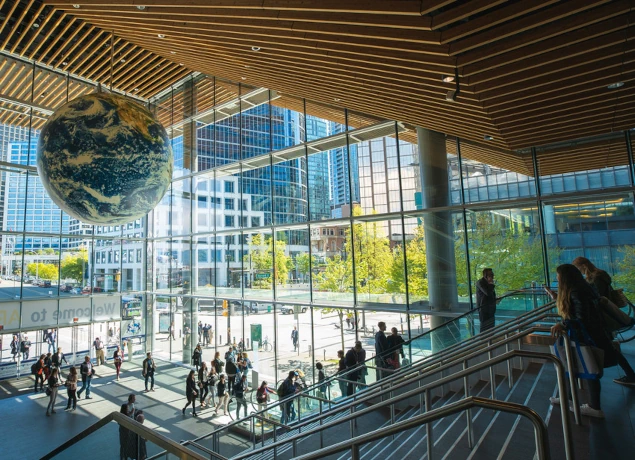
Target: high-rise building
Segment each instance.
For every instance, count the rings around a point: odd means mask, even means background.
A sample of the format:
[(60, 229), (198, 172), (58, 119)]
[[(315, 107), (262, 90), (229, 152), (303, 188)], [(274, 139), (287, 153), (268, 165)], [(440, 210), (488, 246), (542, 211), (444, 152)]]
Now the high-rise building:
[[(329, 151), (329, 170), (331, 194), (331, 216), (335, 218), (341, 217), (345, 217), (352, 204), (359, 203), (360, 197), (359, 189), (358, 160), (358, 144), (352, 144), (347, 147), (341, 147)], [(338, 123), (330, 122), (331, 126), (331, 134), (336, 134), (345, 131), (345, 126)]]
[[(331, 218), (331, 202), (329, 169), (329, 152), (318, 152), (308, 156), (308, 185), (310, 216), (310, 220), (319, 220)], [(323, 138), (331, 134), (330, 129), (332, 122), (312, 116), (306, 116), (306, 129), (307, 141)]]

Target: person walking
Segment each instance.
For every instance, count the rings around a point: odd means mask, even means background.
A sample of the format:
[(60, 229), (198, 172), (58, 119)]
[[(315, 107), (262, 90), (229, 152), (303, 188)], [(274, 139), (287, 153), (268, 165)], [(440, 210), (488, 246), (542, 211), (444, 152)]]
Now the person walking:
[(291, 337), (294, 348), (293, 352), (297, 351), (297, 350), (299, 346), (299, 333), (296, 326), (295, 325), (291, 334)]
[(80, 366), (80, 372), (82, 380), (82, 386), (77, 393), (78, 398), (81, 398), (81, 393), (86, 389), (86, 399), (93, 399), (90, 395), (90, 390), (92, 378), (93, 374), (94, 376), (95, 371), (90, 360), (90, 356), (86, 355), (84, 362)]
[(360, 363), (360, 358), (359, 353), (362, 349), (361, 342), (356, 342), (354, 346), (348, 350), (344, 358), (345, 371), (346, 371), (345, 377), (348, 382), (346, 382), (346, 394), (349, 396), (353, 395), (357, 384), (353, 383), (359, 381), (360, 371), (359, 366), (362, 361)]
[[(142, 374), (145, 379), (145, 392), (154, 391), (154, 387), (155, 381), (154, 377), (156, 369), (156, 365), (151, 355), (151, 352), (148, 352), (146, 358), (143, 362), (143, 369)], [(149, 380), (151, 383), (150, 389), (148, 389), (148, 384)]]
[(387, 339), (385, 332), (387, 328), (385, 322), (379, 322), (378, 327), (379, 331), (375, 335), (375, 350), (376, 376), (378, 380), (384, 377), (385, 371), (383, 370), (389, 367), (386, 361), (388, 354), (388, 350), (389, 348)]
[(216, 351), (218, 352), (215, 352), (214, 358), (212, 362), (212, 367), (216, 370), (216, 374), (220, 375), (223, 371), (224, 365), (225, 364), (220, 358), (220, 352)]
[(207, 383), (209, 391), (209, 395), (207, 399), (206, 404), (208, 407), (212, 407), (216, 405), (215, 398), (216, 390), (216, 386), (218, 382), (220, 374), (217, 373), (212, 361), (210, 364)]
[(48, 403), (46, 415), (49, 416), (56, 413), (55, 409), (55, 405), (58, 391), (60, 384), (58, 376), (58, 369), (54, 367), (48, 380), (49, 396), (49, 403)]
[(57, 351), (52, 357), (52, 364), (54, 367), (61, 368), (63, 361), (67, 365), (69, 364), (64, 355), (61, 347), (57, 347)]
[(242, 406), (244, 409), (244, 417), (247, 417), (247, 406), (246, 393), (248, 389), (247, 376), (244, 374), (242, 374), (240, 380), (235, 384), (234, 393), (236, 400), (236, 419), (239, 419), (240, 409)]
[(356, 341), (357, 350), (358, 358), (360, 365), (358, 390), (362, 390), (366, 388), (366, 377), (368, 374), (368, 369), (365, 364), (366, 360), (366, 351), (363, 347), (361, 341)]
[[(544, 289), (556, 302), (558, 313), (562, 318), (562, 322), (558, 323), (551, 328), (552, 336), (559, 336), (565, 333), (572, 337), (577, 343), (597, 346), (604, 351), (604, 362), (617, 362), (618, 357), (612, 345), (610, 336), (605, 332), (599, 311), (596, 307), (596, 302), (599, 297), (592, 287), (585, 281), (580, 271), (573, 264), (563, 264), (557, 267), (558, 292), (557, 296), (549, 287)], [(599, 418), (604, 418), (604, 414), (601, 408), (601, 387), (600, 378), (586, 380), (589, 391), (589, 403), (580, 405), (580, 412), (584, 415)], [(560, 398), (551, 398), (552, 404), (561, 404)]]
[(65, 385), (67, 388), (67, 395), (68, 399), (67, 404), (66, 411), (75, 411), (77, 404), (77, 386), (78, 380), (77, 369), (75, 366), (71, 366)]
[(348, 387), (346, 382), (341, 379), (346, 379), (347, 376), (345, 375), (347, 367), (346, 366), (346, 362), (345, 355), (343, 350), (338, 350), (337, 354), (338, 358), (338, 370), (337, 374), (339, 374), (338, 383), (342, 397), (349, 396), (347, 391)]
[[(227, 360), (225, 366), (225, 371), (227, 375), (228, 385), (227, 389), (229, 394), (233, 395), (236, 378), (237, 372), (238, 374), (238, 369), (236, 365), (234, 355), (232, 355), (232, 358)], [(227, 354), (226, 357), (227, 358)]]
[(294, 371), (290, 371), (287, 378), (283, 382), (280, 389), (283, 392), (278, 391), (279, 401), (283, 401), (281, 405), (281, 411), (282, 413), (280, 421), (283, 425), (294, 420), (294, 415), (292, 414), (294, 401), (288, 400), (299, 390), (296, 383), (297, 373)]
[(205, 399), (209, 392), (209, 373), (207, 368), (207, 364), (203, 361), (198, 372), (198, 385), (200, 392), (200, 398), (199, 403), (202, 408), (206, 407)]
[(192, 415), (197, 416), (195, 407), (195, 403), (197, 395), (198, 395), (195, 371), (191, 370), (187, 377), (186, 384), (186, 392), (187, 402), (182, 410), (182, 414), (185, 415), (185, 411), (188, 406), (192, 403)]
[(55, 350), (56, 334), (54, 329), (49, 329), (46, 331), (46, 335), (45, 340), (48, 345), (48, 352), (50, 353)]
[(128, 399), (126, 403), (122, 404), (120, 411), (120, 413), (121, 413), (131, 418), (134, 418), (136, 398), (135, 394), (131, 393), (128, 397)]
[(38, 391), (38, 382), (40, 382), (40, 391), (44, 391), (44, 378), (45, 360), (45, 356), (46, 355), (42, 354), (37, 362), (33, 366), (35, 379), (35, 383), (34, 392), (37, 393)]
[(318, 383), (319, 385), (317, 391), (317, 396), (324, 399), (327, 399), (326, 390), (327, 392), (327, 386), (325, 382), (326, 378), (322, 362), (316, 362), (316, 368), (318, 371)]
[(391, 335), (387, 336), (388, 347), (390, 351), (390, 358), (389, 358), (392, 362), (387, 364), (392, 366), (393, 369), (400, 369), (400, 357), (405, 358), (404, 350), (403, 349), (404, 339), (400, 336), (397, 328), (393, 327), (391, 330)]
[(199, 370), (199, 366), (201, 365), (202, 357), (202, 349), (200, 344), (197, 344), (197, 345), (194, 350), (192, 356), (192, 360), (193, 364), (196, 368), (197, 373)]
[[(596, 267), (589, 259), (582, 257), (578, 257), (571, 263), (584, 275), (586, 280), (597, 292), (599, 296), (611, 299), (612, 285), (612, 278), (607, 272)], [(625, 376), (613, 379), (613, 381), (618, 384), (629, 387), (635, 387), (635, 372), (628, 361), (618, 348), (614, 351), (618, 354), (618, 365), (625, 371)]]
[(20, 342), (17, 335), (13, 335), (12, 342), (11, 340), (10, 346), (12, 357), (13, 362), (16, 362), (16, 357), (20, 351)]
[(254, 368), (248, 356), (247, 352), (243, 352), (240, 359), (238, 363), (238, 369), (240, 373), (240, 374), (246, 376), (248, 379), (250, 369)]
[(482, 278), (477, 281), (476, 286), (476, 290), (477, 308), (479, 308), (480, 332), (483, 332), (494, 327), (495, 325), (495, 316), (497, 300), (496, 295), (495, 288), (494, 273), (492, 268), (485, 268), (482, 272)]
[(116, 380), (119, 381), (120, 379), (120, 372), (122, 364), (124, 359), (123, 354), (123, 352), (119, 346), (117, 346), (117, 348), (113, 355), (113, 359), (116, 371)]
[(275, 392), (269, 388), (267, 381), (262, 381), (261, 385), (258, 388), (256, 392), (256, 399), (258, 406), (258, 412), (262, 411), (266, 409), (269, 401), (270, 401), (270, 394)]
[(95, 350), (96, 362), (96, 366), (100, 366), (100, 365), (105, 363), (104, 348), (104, 344), (99, 338), (97, 336), (93, 343)]
[(28, 338), (26, 334), (23, 339), (20, 343), (20, 351), (22, 354), (22, 360), (28, 360), (31, 345), (31, 341)]
[(228, 415), (229, 394), (228, 394), (226, 381), (225, 380), (225, 375), (221, 373), (219, 381), (217, 385), (217, 395), (218, 401), (215, 408), (215, 414), (217, 414), (220, 407), (223, 407), (224, 415)]

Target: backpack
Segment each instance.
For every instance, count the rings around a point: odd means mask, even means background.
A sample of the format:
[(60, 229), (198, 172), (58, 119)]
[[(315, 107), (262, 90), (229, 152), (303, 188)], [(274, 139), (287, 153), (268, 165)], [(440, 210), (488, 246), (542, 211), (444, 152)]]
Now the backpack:
[(39, 369), (40, 369), (40, 362), (39, 360), (32, 364), (31, 369), (31, 373), (32, 375), (36, 375), (37, 374)]
[(265, 403), (267, 400), (267, 394), (266, 390), (263, 391), (259, 388), (256, 393), (256, 398), (258, 403)]

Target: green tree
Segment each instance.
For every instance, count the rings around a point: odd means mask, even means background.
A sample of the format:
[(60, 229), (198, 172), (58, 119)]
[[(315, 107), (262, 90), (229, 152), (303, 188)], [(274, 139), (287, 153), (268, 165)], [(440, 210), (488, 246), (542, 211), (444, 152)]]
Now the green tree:
[(58, 267), (54, 264), (36, 263), (29, 263), (27, 266), (27, 274), (37, 276), (41, 279), (57, 280), (59, 275)]
[[(428, 290), (426, 247), (423, 225), (420, 225), (414, 228), (414, 234), (412, 239), (406, 243), (406, 250), (408, 281), (408, 290), (410, 295), (419, 296), (428, 296)], [(390, 288), (391, 292), (402, 293), (406, 292), (406, 283), (405, 276), (403, 250), (403, 246), (398, 246), (394, 252), (393, 262), (390, 271), (392, 283), (390, 283)]]
[(83, 249), (76, 253), (66, 255), (61, 263), (61, 274), (63, 279), (73, 279), (79, 282), (84, 278), (84, 272), (88, 266), (88, 255), (87, 250)]
[[(326, 259), (326, 264), (323, 272), (317, 275), (316, 283), (319, 290), (330, 292), (344, 293), (351, 291), (352, 281), (352, 272), (349, 265), (342, 259), (340, 255), (336, 255), (335, 257)], [(344, 321), (344, 310), (341, 308), (324, 308), (323, 312), (328, 314), (333, 313), (337, 313), (340, 323), (340, 327), (342, 350), (345, 350), (344, 329), (343, 325)]]
[(623, 246), (618, 249), (618, 253), (621, 255), (621, 259), (616, 264), (616, 272), (613, 278), (613, 288), (623, 288), (626, 292), (635, 293), (635, 246)]
[(311, 268), (315, 268), (317, 265), (317, 256), (310, 256), (308, 252), (304, 253), (300, 253), (296, 255), (295, 260), (298, 272), (302, 275), (304, 279), (308, 278)]
[(253, 287), (266, 289), (271, 288), (272, 282), (272, 278), (279, 284), (283, 284), (288, 278), (288, 274), (293, 264), (292, 258), (287, 253), (287, 246), (285, 242), (280, 240), (275, 242), (275, 268), (273, 262), (274, 248), (272, 236), (264, 239), (260, 233), (252, 236), (249, 242), (249, 254), (244, 256), (244, 262), (249, 263), (251, 269), (262, 272), (271, 274), (269, 278), (263, 279), (255, 279), (253, 282)]

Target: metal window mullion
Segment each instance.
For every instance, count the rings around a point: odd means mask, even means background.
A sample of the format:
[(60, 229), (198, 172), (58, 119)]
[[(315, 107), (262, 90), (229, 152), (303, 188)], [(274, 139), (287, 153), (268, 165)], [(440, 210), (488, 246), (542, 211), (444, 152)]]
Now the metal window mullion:
[(456, 147), (459, 173), (460, 195), (460, 200), (463, 224), (464, 238), (464, 243), (466, 263), (467, 279), (468, 293), (470, 301), (470, 309), (474, 309), (472, 285), (471, 276), (472, 276), (471, 269), (471, 263), (469, 255), (468, 229), (467, 224), (467, 211), (465, 207), (465, 192), (463, 180), (462, 155), (461, 152), (460, 140), (457, 136), (456, 141)]
[(538, 216), (540, 233), (542, 237), (541, 238), (543, 257), (543, 262), (544, 278), (547, 285), (550, 285), (548, 254), (548, 250), (546, 242), (546, 235), (545, 231), (543, 205), (540, 182), (536, 148), (532, 146), (531, 151), (537, 197)]
[(347, 150), (346, 158), (349, 184), (348, 189), (349, 194), (348, 198), (349, 202), (349, 218), (351, 241), (351, 268), (353, 283), (353, 308), (355, 317), (357, 320), (357, 282), (355, 266), (355, 237), (353, 209), (353, 186), (351, 161), (350, 140), (348, 130), (348, 109), (344, 108), (346, 141), (346, 152)]
[(627, 152), (629, 165), (629, 173), (630, 178), (631, 186), (635, 186), (635, 167), (631, 139), (630, 130), (625, 130), (624, 132)]

